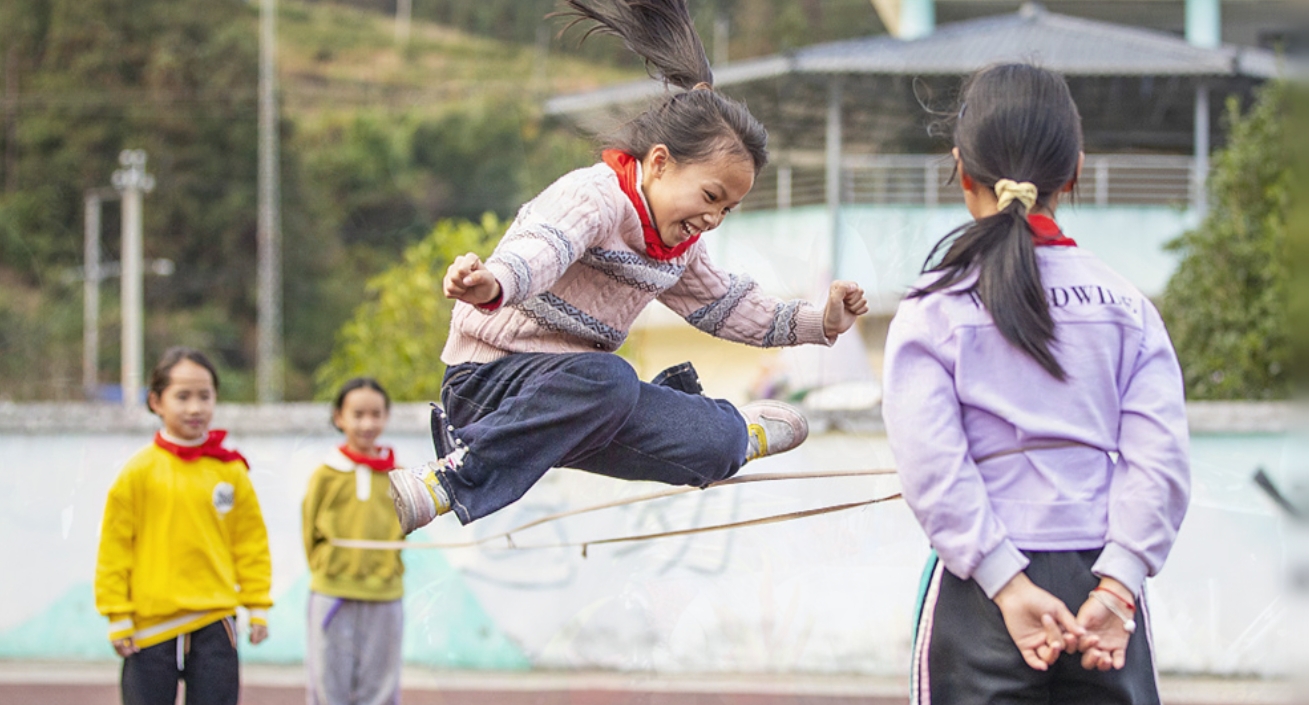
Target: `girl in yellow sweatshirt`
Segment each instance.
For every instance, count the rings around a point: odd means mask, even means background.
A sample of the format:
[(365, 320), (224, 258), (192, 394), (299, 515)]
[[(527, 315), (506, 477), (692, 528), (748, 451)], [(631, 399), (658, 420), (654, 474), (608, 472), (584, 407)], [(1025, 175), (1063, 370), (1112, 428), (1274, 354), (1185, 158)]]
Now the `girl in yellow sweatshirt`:
[(148, 406), (164, 422), (153, 443), (131, 457), (110, 489), (103, 521), (95, 577), (96, 607), (110, 622), (110, 638), (123, 663), (121, 688), (124, 705), (172, 705), (176, 699), (179, 679), (187, 682), (187, 705), (236, 705), (240, 693), (234, 619), (238, 605), (250, 610), (250, 642), (257, 645), (267, 637), (271, 563), (265, 526), (243, 456), (222, 446), (226, 431), (209, 431), (219, 381), (214, 367), (199, 350), (170, 348), (150, 374)]
[(346, 382), (334, 400), (332, 422), (345, 435), (345, 443), (332, 451), (310, 479), (303, 506), (303, 535), (311, 576), (306, 655), (308, 705), (391, 705), (399, 702), (403, 622), (403, 565), (398, 550), (344, 548), (331, 545), (331, 539), (401, 540), (404, 536), (388, 494), (388, 472), (396, 467), (393, 451), (376, 443), (389, 417), (390, 399), (376, 379), (358, 378)]

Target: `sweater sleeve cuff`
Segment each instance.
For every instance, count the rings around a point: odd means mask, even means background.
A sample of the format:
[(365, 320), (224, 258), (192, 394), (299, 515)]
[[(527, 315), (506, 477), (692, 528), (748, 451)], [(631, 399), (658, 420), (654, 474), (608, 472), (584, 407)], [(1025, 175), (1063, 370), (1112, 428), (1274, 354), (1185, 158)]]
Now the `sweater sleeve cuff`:
[(984, 591), (988, 598), (992, 598), (1031, 562), (1021, 553), (1011, 541), (1006, 539), (985, 556), (973, 571), (971, 576)]
[(1098, 576), (1112, 578), (1120, 582), (1131, 590), (1134, 596), (1140, 595), (1145, 579), (1149, 573), (1149, 567), (1141, 558), (1119, 544), (1110, 542), (1105, 547), (1092, 567), (1092, 573)]
[(268, 622), (268, 613), (267, 609), (257, 608), (249, 609), (249, 619), (251, 624), (257, 624), (267, 626)]
[(516, 281), (512, 269), (504, 263), (495, 259), (486, 262), (484, 266), (495, 278), (500, 286), (500, 296), (497, 301), (483, 306), (473, 307), (483, 313), (490, 313), (507, 304), (511, 305), (518, 303), (521, 292), (517, 291), (514, 286)]
[(835, 338), (829, 338), (825, 335), (823, 325), (823, 311), (807, 303), (799, 305), (795, 316), (797, 341), (802, 344), (817, 344), (830, 346), (835, 342)]
[(502, 306), (504, 298), (503, 288), (501, 288), (500, 294), (493, 300), (484, 304), (477, 305), (476, 308), (484, 312), (489, 313), (496, 311)]
[(131, 616), (121, 615), (110, 615), (109, 636), (110, 641), (116, 641), (128, 638), (134, 635), (135, 632), (134, 621)]

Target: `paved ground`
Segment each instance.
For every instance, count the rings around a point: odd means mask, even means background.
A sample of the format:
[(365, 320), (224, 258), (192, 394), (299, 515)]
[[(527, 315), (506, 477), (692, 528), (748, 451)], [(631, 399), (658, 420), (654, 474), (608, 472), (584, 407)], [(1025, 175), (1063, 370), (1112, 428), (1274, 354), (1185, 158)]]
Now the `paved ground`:
[[(643, 674), (585, 673), (544, 673), (506, 674), (439, 672), (414, 669), (405, 671), (404, 705), (467, 705), (489, 703), (500, 705), (902, 705), (908, 701), (903, 681), (899, 678), (786, 676), (658, 676)], [(118, 705), (117, 670), (114, 663), (79, 664), (0, 662), (0, 705)], [(1260, 705), (1289, 702), (1284, 683), (1252, 680), (1166, 678), (1162, 684), (1165, 705)], [(302, 670), (298, 667), (246, 666), (243, 671), (243, 705), (302, 705), (305, 701)]]
[[(572, 691), (541, 693), (527, 693), (492, 691), (462, 691), (440, 692), (406, 690), (402, 699), (404, 705), (466, 705), (492, 703), (496, 705), (780, 705), (900, 705), (904, 699), (850, 697), (725, 694), (638, 693), (605, 691)], [(104, 686), (24, 686), (20, 687), (0, 687), (0, 703), (18, 705), (118, 705), (120, 701), (114, 689)], [(241, 702), (248, 705), (302, 705), (306, 702), (303, 688), (250, 687), (244, 690)]]

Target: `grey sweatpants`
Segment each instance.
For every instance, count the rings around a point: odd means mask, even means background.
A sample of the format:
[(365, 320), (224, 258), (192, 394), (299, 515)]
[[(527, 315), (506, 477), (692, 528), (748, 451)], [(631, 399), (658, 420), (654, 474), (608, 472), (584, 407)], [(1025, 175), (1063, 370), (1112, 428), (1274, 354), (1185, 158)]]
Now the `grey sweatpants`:
[(402, 658), (403, 614), (402, 601), (372, 602), (343, 599), (311, 592), (309, 601), (306, 656), (308, 705), (397, 705), (399, 701)]

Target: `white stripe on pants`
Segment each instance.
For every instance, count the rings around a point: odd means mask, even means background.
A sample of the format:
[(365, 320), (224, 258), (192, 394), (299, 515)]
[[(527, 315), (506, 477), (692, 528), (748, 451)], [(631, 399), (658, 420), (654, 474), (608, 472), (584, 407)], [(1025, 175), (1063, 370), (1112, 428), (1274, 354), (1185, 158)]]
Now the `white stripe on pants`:
[(398, 705), (402, 659), (403, 614), (402, 601), (372, 602), (343, 599), (311, 592), (309, 601), (306, 656), (308, 705)]

